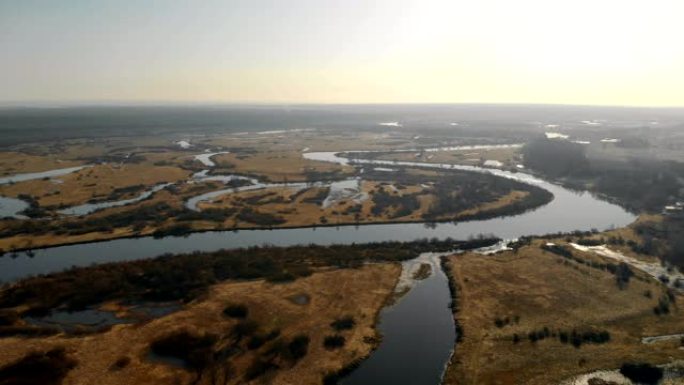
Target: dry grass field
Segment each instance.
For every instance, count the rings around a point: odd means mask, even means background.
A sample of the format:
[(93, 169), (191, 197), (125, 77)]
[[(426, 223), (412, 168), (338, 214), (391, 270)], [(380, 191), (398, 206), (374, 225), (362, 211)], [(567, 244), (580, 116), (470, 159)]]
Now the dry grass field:
[[(279, 187), (224, 195), (213, 201), (199, 204), (201, 209), (236, 208), (244, 207), (245, 202), (255, 202), (251, 204), (258, 212), (276, 215), (283, 218), (285, 223), (273, 227), (291, 227), (327, 224), (341, 224), (393, 222), (412, 222), (424, 220), (423, 216), (429, 209), (435, 198), (430, 189), (417, 185), (406, 185), (399, 189), (388, 183), (372, 181), (362, 181), (360, 191), (368, 197), (359, 202), (351, 198), (339, 200), (325, 208), (318, 202), (313, 202), (309, 200), (321, 193), (325, 194), (325, 188), (317, 187), (310, 188), (301, 193), (291, 188)], [(398, 196), (416, 194), (420, 206), (407, 215), (397, 216), (397, 207), (392, 207), (378, 215), (372, 213), (373, 206), (372, 193), (382, 188)], [(483, 213), (503, 207), (525, 198), (529, 193), (521, 191), (513, 191), (506, 195), (458, 213), (445, 213), (440, 219), (446, 220)], [(238, 221), (233, 217), (224, 224), (229, 227), (247, 227), (251, 224)]]
[(404, 161), (435, 163), (443, 163), (465, 165), (480, 165), (487, 160), (493, 160), (501, 162), (507, 167), (515, 167), (516, 164), (522, 163), (520, 153), (520, 148), (495, 148), (495, 149), (463, 150), (448, 151), (428, 152), (409, 152), (386, 154), (379, 157), (379, 159)]
[(55, 169), (79, 166), (83, 162), (69, 160), (56, 156), (39, 156), (23, 154), (16, 152), (0, 152), (0, 176), (5, 176), (26, 173), (40, 172)]
[(303, 158), (301, 152), (287, 151), (278, 152), (272, 151), (254, 153), (252, 154), (224, 154), (218, 155), (213, 158), (218, 167), (227, 166), (229, 171), (241, 174), (257, 175), (270, 181), (276, 182), (295, 181), (303, 181), (307, 180), (307, 174), (318, 173), (336, 173), (335, 178), (342, 178), (351, 174), (355, 170), (350, 166), (344, 166), (326, 162), (311, 161)]
[[(661, 364), (676, 359), (684, 359), (679, 340), (648, 345), (641, 343), (641, 337), (680, 333), (684, 331), (684, 312), (681, 308), (682, 295), (677, 295), (668, 315), (655, 315), (653, 310), (663, 296), (667, 296), (665, 286), (637, 271), (623, 290), (618, 287), (615, 275), (605, 270), (581, 264), (540, 249), (541, 241), (536, 241), (516, 252), (509, 251), (490, 256), (471, 253), (453, 256), (448, 259), (448, 266), (457, 287), (457, 311), (454, 316), (463, 329), (462, 341), (457, 344), (455, 354), (446, 374), (445, 384), (554, 384), (578, 374), (600, 369), (615, 369), (625, 362), (634, 361)], [(605, 343), (584, 343), (579, 347), (560, 341), (560, 332), (571, 333), (574, 329), (578, 333), (607, 331), (610, 335), (610, 341)], [(596, 262), (608, 262), (597, 256), (578, 252), (574, 256)], [(530, 332), (541, 332), (548, 328), (548, 336), (533, 342), (529, 337)]]
[[(283, 384), (320, 384), (325, 375), (368, 355), (374, 347), (378, 336), (374, 328), (378, 313), (393, 291), (400, 269), (398, 264), (371, 264), (360, 268), (323, 271), (290, 283), (276, 284), (260, 281), (227, 282), (213, 286), (207, 296), (185, 306), (181, 311), (145, 323), (133, 325), (118, 325), (103, 333), (77, 337), (58, 336), (39, 339), (23, 338), (0, 338), (0, 365), (11, 363), (33, 351), (46, 351), (55, 347), (65, 347), (68, 355), (76, 359), (78, 364), (65, 378), (63, 385), (90, 384), (112, 385), (117, 384), (209, 384), (211, 376), (204, 375), (198, 383), (194, 373), (176, 366), (151, 361), (148, 357), (150, 342), (179, 330), (186, 330), (196, 335), (211, 334), (222, 336), (229, 335), (238, 321), (221, 314), (227, 305), (239, 303), (247, 306), (248, 312), (247, 320), (256, 321), (259, 333), (280, 330), (278, 339), (254, 350), (240, 350), (219, 364), (223, 374), (228, 374), (228, 384), (260, 383)], [(246, 369), (278, 340), (285, 341), (297, 335), (307, 335), (310, 340), (306, 355), (293, 366), (286, 365), (267, 372), (251, 382), (244, 380)], [(345, 337), (346, 343), (339, 349), (330, 350), (323, 347), (324, 337), (339, 333)], [(356, 324), (351, 330), (335, 331), (329, 324), (346, 316), (352, 316)], [(122, 368), (112, 369), (113, 363), (125, 356), (130, 362)], [(307, 298), (302, 303), (295, 298)]]
[(67, 206), (73, 206), (86, 203), (92, 199), (108, 200), (108, 196), (116, 189), (139, 185), (145, 187), (140, 190), (132, 191), (117, 198), (118, 199), (128, 199), (136, 196), (145, 189), (161, 183), (176, 182), (187, 179), (191, 172), (175, 167), (161, 167), (133, 164), (116, 165), (112, 164), (103, 164), (85, 168), (79, 171), (49, 180), (32, 180), (8, 185), (0, 186), (0, 195), (15, 197), (21, 194), (27, 194), (36, 198), (42, 207)]

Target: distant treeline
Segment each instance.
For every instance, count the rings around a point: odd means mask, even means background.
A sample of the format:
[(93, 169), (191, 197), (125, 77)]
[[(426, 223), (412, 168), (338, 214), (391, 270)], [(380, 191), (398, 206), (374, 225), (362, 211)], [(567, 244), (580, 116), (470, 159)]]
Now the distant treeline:
[(587, 159), (583, 145), (563, 140), (552, 140), (541, 138), (530, 142), (523, 149), (525, 166), (553, 178), (560, 178), (581, 189), (588, 188), (594, 191), (616, 199), (624, 206), (635, 211), (645, 211), (660, 212), (666, 204), (682, 199), (681, 190), (684, 186), (679, 182), (684, 176), (684, 164), (670, 161), (636, 159), (625, 162), (620, 162), (592, 159)]
[(73, 269), (63, 272), (25, 279), (0, 292), (0, 309), (24, 305), (28, 314), (39, 315), (58, 307), (79, 309), (113, 299), (158, 301), (177, 300), (189, 301), (201, 294), (212, 284), (229, 279), (253, 279), (264, 278), (275, 282), (290, 281), (310, 274), (314, 269), (324, 267), (355, 268), (366, 262), (383, 262), (401, 261), (414, 258), (421, 252), (479, 248), (494, 245), (499, 239), (482, 237), (466, 241), (444, 240), (424, 240), (405, 243), (397, 242), (388, 242), (353, 245), (273, 247), (256, 247), (241, 249), (162, 256), (152, 259), (107, 264)]

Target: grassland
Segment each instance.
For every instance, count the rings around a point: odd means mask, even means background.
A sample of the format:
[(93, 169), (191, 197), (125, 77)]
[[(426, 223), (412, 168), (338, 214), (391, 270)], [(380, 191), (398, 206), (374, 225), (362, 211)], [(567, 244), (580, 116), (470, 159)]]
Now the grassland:
[(172, 183), (187, 179), (190, 175), (189, 171), (175, 167), (132, 164), (104, 164), (91, 167), (51, 180), (34, 180), (0, 186), (0, 194), (6, 196), (17, 197), (23, 194), (34, 197), (41, 207), (63, 207), (81, 205), (90, 201), (105, 200), (111, 200), (111, 194), (118, 189), (124, 189), (132, 187), (140, 187), (121, 194), (117, 194), (114, 200), (131, 198), (148, 188), (161, 183)]
[[(211, 158), (216, 164), (209, 173), (250, 175), (264, 181), (284, 182), (338, 180), (359, 174), (354, 167), (307, 160), (301, 156), (303, 150), (340, 150), (352, 148), (384, 149), (413, 145), (409, 139), (378, 134), (324, 134), (304, 131), (291, 134), (261, 134), (200, 137), (189, 139), (195, 147), (181, 150), (171, 139), (149, 137), (70, 140), (52, 144), (43, 143), (18, 146), (17, 152), (6, 153), (6, 158), (24, 166), (12, 168), (17, 172), (43, 171), (55, 165), (54, 155), (59, 153), (65, 164), (90, 164), (94, 165), (71, 174), (47, 180), (35, 180), (0, 186), (0, 195), (12, 197), (30, 197), (32, 216), (44, 218), (39, 226), (36, 221), (0, 220), (0, 250), (8, 251), (168, 232), (241, 229), (377, 223), (465, 220), (523, 211), (531, 204), (537, 206), (545, 202), (532, 199), (525, 187), (490, 192), (486, 178), (461, 175), (455, 178), (464, 182), (435, 193), (434, 183), (444, 180), (444, 174), (434, 170), (405, 169), (398, 174), (366, 170), (359, 194), (366, 199), (343, 198), (326, 207), (322, 205), (327, 187), (312, 187), (305, 191), (277, 188), (223, 195), (210, 201), (200, 203), (201, 213), (189, 212), (184, 205), (186, 200), (202, 193), (225, 188), (221, 183), (189, 181), (193, 173), (208, 168), (193, 158), (206, 149), (231, 152)], [(60, 217), (56, 212), (61, 208), (88, 203), (130, 199), (154, 185), (166, 182), (174, 185), (141, 202), (102, 210), (83, 217)], [(462, 203), (446, 208), (439, 203), (446, 200)], [(483, 193), (465, 196), (476, 189)], [(508, 151), (502, 158), (513, 156)]]
[[(534, 241), (515, 252), (509, 251), (490, 256), (484, 256), (471, 253), (449, 257), (446, 264), (455, 288), (456, 305), (454, 316), (462, 332), (445, 379), (446, 384), (545, 384), (556, 383), (576, 375), (599, 369), (614, 369), (626, 362), (644, 362), (660, 364), (684, 357), (679, 340), (647, 345), (641, 342), (642, 337), (681, 333), (684, 322), (684, 314), (680, 308), (682, 297), (655, 280), (636, 270), (627, 284), (618, 285), (615, 272), (605, 266), (611, 262), (593, 254), (573, 252), (570, 259), (541, 249), (546, 242), (563, 243), (560, 239)], [(665, 298), (669, 304), (668, 313), (656, 315), (654, 311)]]
[(72, 167), (81, 165), (81, 162), (70, 160), (63, 160), (59, 157), (55, 155), (49, 156), (39, 156), (19, 153), (10, 151), (11, 152), (0, 152), (0, 176), (6, 176), (23, 173), (28, 173), (44, 171), (54, 169)]
[[(324, 376), (368, 355), (379, 339), (374, 327), (379, 311), (392, 292), (400, 270), (399, 265), (386, 263), (368, 265), (355, 269), (342, 269), (322, 271), (290, 283), (273, 284), (260, 280), (238, 282), (229, 281), (212, 286), (207, 294), (187, 305), (179, 312), (141, 324), (131, 325), (118, 325), (103, 333), (81, 337), (59, 335), (42, 339), (10, 338), (0, 339), (0, 367), (14, 362), (34, 351), (42, 352), (57, 347), (65, 347), (67, 354), (78, 363), (67, 375), (62, 384), (212, 384), (219, 377), (222, 384), (264, 383), (283, 384), (320, 384)], [(194, 335), (207, 335), (220, 336), (215, 349), (234, 344), (235, 348), (227, 358), (218, 359), (200, 372), (154, 361), (149, 358), (150, 346), (153, 341), (182, 330)], [(269, 356), (269, 350), (301, 334), (310, 338), (305, 355), (295, 363), (276, 360), (277, 367), (270, 367), (251, 381), (246, 380), (245, 375), (253, 371), (254, 363)], [(257, 348), (248, 348), (235, 335), (236, 325), (246, 322), (257, 325), (253, 333), (268, 333), (279, 330), (277, 337)], [(238, 302), (249, 310), (245, 321), (224, 316), (223, 310), (229, 305)], [(336, 349), (327, 349), (322, 345), (326, 336), (340, 334), (346, 339), (343, 347)], [(330, 324), (351, 315), (355, 323), (351, 330), (337, 331)], [(296, 301), (297, 296), (307, 298), (306, 303)]]
[(498, 161), (504, 164), (504, 167), (515, 169), (517, 164), (522, 163), (519, 148), (494, 148), (492, 149), (475, 149), (444, 151), (430, 152), (408, 152), (384, 154), (378, 157), (378, 159), (403, 161), (456, 164), (476, 166), (481, 166), (487, 160), (491, 160)]
[(221, 171), (234, 172), (240, 174), (257, 175), (262, 179), (274, 182), (279, 182), (333, 179), (339, 179), (349, 176), (354, 172), (354, 168), (350, 166), (343, 166), (330, 163), (307, 160), (302, 157), (301, 152), (289, 151), (270, 151), (250, 154), (222, 154), (215, 157), (214, 161)]

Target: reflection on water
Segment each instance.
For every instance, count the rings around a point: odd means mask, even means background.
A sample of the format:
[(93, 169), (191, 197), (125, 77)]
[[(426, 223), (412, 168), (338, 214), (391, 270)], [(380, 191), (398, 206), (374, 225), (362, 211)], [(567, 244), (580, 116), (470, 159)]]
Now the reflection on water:
[(131, 323), (135, 321), (131, 319), (119, 318), (112, 312), (95, 309), (86, 309), (77, 311), (57, 310), (51, 311), (48, 315), (40, 317), (25, 317), (24, 320), (31, 325), (46, 327), (57, 327), (66, 332), (72, 332), (76, 330), (94, 330), (118, 324)]
[(52, 310), (49, 314), (42, 316), (30, 316), (24, 317), (25, 321), (32, 325), (46, 327), (57, 327), (66, 332), (72, 332), (78, 330), (91, 330), (93, 331), (113, 325), (134, 323), (141, 320), (159, 318), (174, 313), (182, 308), (181, 304), (174, 302), (164, 302), (160, 303), (150, 302), (134, 303), (125, 309), (125, 316), (118, 316), (112, 311), (90, 308), (72, 311), (66, 310)]
[(22, 219), (28, 218), (19, 214), (21, 212), (29, 207), (28, 203), (19, 199), (4, 197), (0, 196), (0, 218), (10, 217)]
[[(427, 226), (421, 223), (376, 224), (358, 226), (351, 225), (332, 227), (264, 230), (218, 231), (192, 234), (182, 237), (119, 239), (103, 242), (65, 246), (36, 250), (33, 258), (20, 257), (16, 259), (0, 258), (0, 281), (7, 282), (31, 275), (59, 271), (72, 266), (85, 266), (96, 263), (132, 260), (156, 256), (166, 253), (182, 253), (196, 251), (212, 251), (224, 248), (250, 247), (266, 244), (285, 246), (314, 243), (320, 245), (361, 243), (387, 241), (409, 241), (422, 238), (444, 238), (464, 239), (481, 234), (492, 234), (503, 239), (514, 239), (520, 236), (595, 229), (601, 230), (624, 226), (634, 221), (635, 216), (616, 205), (597, 198), (586, 192), (575, 192), (527, 174), (480, 168), (472, 166), (462, 166), (409, 162), (398, 162), (407, 165), (455, 169), (492, 174), (536, 185), (550, 191), (555, 197), (550, 203), (535, 210), (512, 216), (455, 223), (438, 223)], [(310, 159), (348, 162), (333, 152), (303, 154)], [(204, 195), (187, 202), (187, 208), (196, 208), (198, 202), (212, 197)], [(217, 196), (237, 189), (228, 189), (209, 193)], [(290, 184), (294, 188), (305, 188), (306, 184)], [(390, 161), (371, 161), (380, 164), (395, 164)], [(241, 188), (263, 188), (265, 184)]]
[(57, 169), (41, 172), (31, 173), (17, 174), (12, 176), (4, 177), (0, 177), (0, 185), (5, 184), (21, 182), (31, 180), (56, 177), (66, 175), (80, 170), (87, 167), (91, 167), (89, 164), (84, 166), (79, 166), (67, 168)]
[(217, 165), (211, 159), (213, 156), (223, 154), (227, 154), (230, 152), (226, 151), (221, 152), (207, 153), (195, 155), (194, 158), (200, 162), (204, 165), (208, 167), (214, 167)]
[[(81, 166), (51, 170), (42, 172), (18, 174), (4, 177), (0, 177), (0, 185), (20, 182), (38, 179), (57, 177), (69, 174), (90, 166), (87, 165)], [(21, 219), (27, 219), (27, 217), (18, 214), (22, 211), (28, 208), (29, 204), (23, 200), (0, 196), (0, 218), (11, 217)]]
[(382, 311), (380, 316), (379, 331), (384, 338), (376, 351), (347, 377), (342, 380), (341, 384), (352, 385), (364, 385), (387, 384), (399, 385), (426, 384), (439, 384), (446, 364), (451, 355), (456, 337), (454, 321), (450, 307), (451, 297), (446, 276), (439, 266), (439, 256), (449, 253), (425, 253), (413, 261), (408, 261), (403, 264), (402, 275), (410, 277), (414, 267), (426, 262), (432, 265), (431, 276), (423, 280), (414, 280), (412, 289), (398, 302)]
[(86, 215), (101, 209), (128, 205), (134, 203), (147, 199), (155, 193), (171, 185), (171, 182), (157, 185), (134, 198), (116, 201), (110, 201), (98, 203), (86, 204), (67, 208), (58, 211), (60, 214), (67, 215), (81, 216)]

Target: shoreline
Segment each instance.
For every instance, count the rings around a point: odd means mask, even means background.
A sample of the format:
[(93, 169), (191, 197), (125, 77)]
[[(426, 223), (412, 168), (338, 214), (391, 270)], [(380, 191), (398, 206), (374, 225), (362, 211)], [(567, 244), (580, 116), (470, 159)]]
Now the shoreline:
[[(458, 219), (447, 219), (431, 221), (421, 220), (408, 220), (380, 221), (357, 223), (349, 222), (332, 224), (331, 223), (312, 225), (295, 225), (291, 226), (285, 225), (274, 227), (251, 226), (249, 227), (227, 228), (199, 229), (193, 230), (183, 234), (158, 236), (156, 238), (176, 237), (185, 237), (196, 233), (219, 232), (260, 231), (270, 230), (275, 231), (280, 230), (325, 228), (336, 227), (357, 227), (373, 225), (391, 225), (414, 224), (424, 224), (428, 226), (432, 224), (451, 223), (458, 223), (509, 217), (520, 215), (530, 211), (533, 211), (550, 203), (555, 197), (551, 194), (550, 199), (539, 205), (516, 211), (508, 214), (500, 215), (495, 212), (488, 214), (486, 212), (482, 214), (471, 214)], [(135, 234), (88, 240), (69, 242), (63, 242), (50, 245), (31, 247), (22, 247), (9, 250), (3, 250), (5, 255), (0, 255), (1, 258), (9, 254), (34, 251), (75, 245), (86, 244), (99, 243), (123, 239), (134, 239), (150, 237), (155, 238), (154, 231), (147, 234)], [(511, 205), (502, 207), (505, 209)]]

